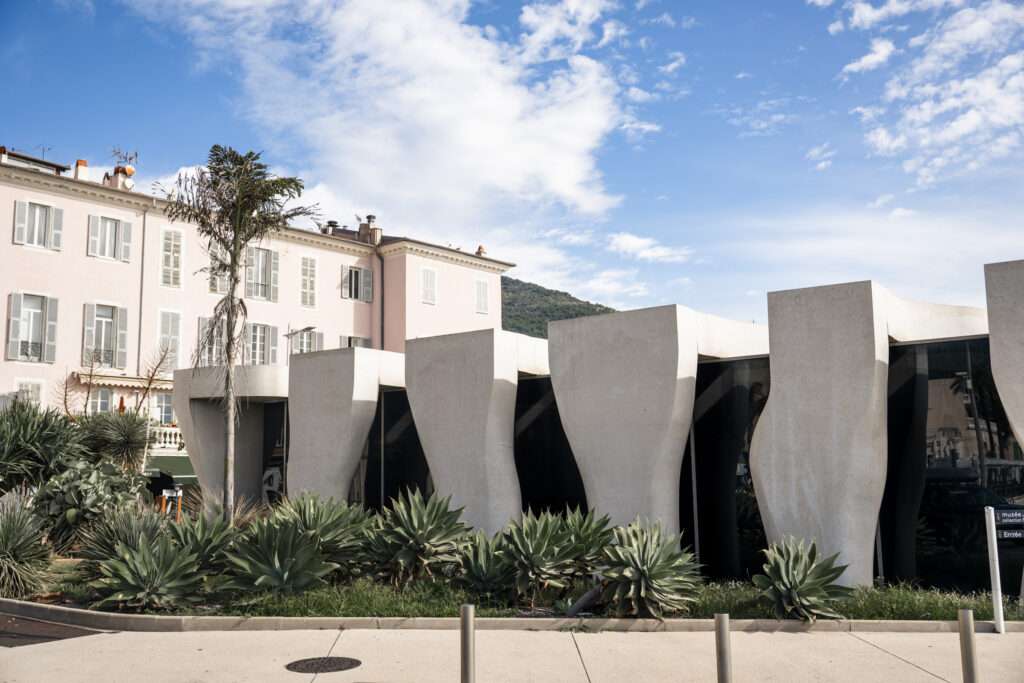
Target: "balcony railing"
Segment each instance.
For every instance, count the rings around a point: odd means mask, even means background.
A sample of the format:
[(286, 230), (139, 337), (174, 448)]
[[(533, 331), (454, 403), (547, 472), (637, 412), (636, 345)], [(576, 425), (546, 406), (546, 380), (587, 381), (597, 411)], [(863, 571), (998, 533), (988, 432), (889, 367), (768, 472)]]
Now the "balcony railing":
[(153, 452), (164, 452), (179, 453), (179, 444), (183, 443), (180, 429), (178, 427), (164, 426), (154, 428), (155, 441), (152, 447)]
[(20, 360), (37, 361), (41, 361), (42, 343), (37, 342), (20, 341)]

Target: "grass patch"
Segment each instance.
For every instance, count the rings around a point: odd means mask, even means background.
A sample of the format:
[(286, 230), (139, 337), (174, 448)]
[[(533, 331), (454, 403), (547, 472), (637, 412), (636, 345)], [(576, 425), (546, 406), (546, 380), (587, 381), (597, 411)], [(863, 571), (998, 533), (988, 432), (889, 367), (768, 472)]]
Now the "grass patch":
[(701, 618), (712, 619), (716, 613), (728, 613), (732, 619), (763, 618), (766, 612), (755, 605), (760, 592), (753, 584), (736, 581), (718, 583), (709, 583), (701, 587), (697, 602), (692, 604), (688, 612), (684, 616), (692, 618)]
[[(849, 619), (926, 620), (939, 620), (956, 621), (958, 609), (973, 609), (975, 620), (993, 620), (993, 610), (991, 594), (987, 592), (964, 593), (917, 587), (911, 584), (903, 583), (858, 590), (850, 600), (836, 603), (836, 609)], [(1006, 621), (1022, 619), (1018, 602), (1004, 595), (1004, 617)]]

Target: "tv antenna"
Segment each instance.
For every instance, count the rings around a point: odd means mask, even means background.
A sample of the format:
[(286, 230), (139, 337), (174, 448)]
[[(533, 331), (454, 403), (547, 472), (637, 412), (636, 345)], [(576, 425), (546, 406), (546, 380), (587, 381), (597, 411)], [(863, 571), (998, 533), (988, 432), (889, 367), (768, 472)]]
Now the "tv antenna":
[(52, 151), (53, 147), (44, 144), (40, 144), (33, 148), (35, 150), (40, 150), (40, 159), (45, 160), (45, 153), (48, 151)]
[(116, 146), (108, 149), (115, 159), (118, 166), (133, 166), (138, 156), (137, 152), (127, 153), (122, 151), (119, 147)]

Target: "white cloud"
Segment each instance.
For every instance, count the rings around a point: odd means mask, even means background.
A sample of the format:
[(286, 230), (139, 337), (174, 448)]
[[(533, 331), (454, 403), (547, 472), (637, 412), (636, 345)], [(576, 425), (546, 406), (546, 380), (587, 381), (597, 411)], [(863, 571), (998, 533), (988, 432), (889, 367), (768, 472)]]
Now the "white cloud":
[(635, 86), (628, 89), (625, 94), (628, 99), (634, 102), (640, 103), (655, 102), (661, 100), (661, 95), (659, 94), (645, 91)]
[(880, 115), (885, 113), (885, 108), (874, 106), (863, 107), (863, 106), (854, 107), (854, 108), (848, 113), (859, 115), (862, 122), (867, 122), (875, 120)]
[(639, 269), (608, 269), (596, 273), (588, 279), (578, 284), (575, 289), (579, 297), (589, 300), (593, 299), (604, 302), (614, 308), (627, 308), (618, 298), (622, 296), (631, 297), (647, 296), (650, 292), (647, 282), (638, 281)]
[(906, 146), (906, 136), (901, 134), (897, 136), (892, 135), (888, 130), (883, 127), (878, 127), (866, 134), (865, 139), (869, 146), (873, 149), (874, 153), (884, 156), (891, 156)]
[(679, 28), (684, 29), (688, 29), (696, 27), (701, 25), (699, 21), (695, 17), (689, 16), (683, 16), (678, 21)]
[(658, 0), (637, 0), (635, 3), (634, 8), (636, 11), (640, 11), (645, 7), (653, 2), (655, 2)]
[(807, 5), (814, 5), (818, 7), (827, 7), (831, 5), (835, 0), (807, 0)]
[(676, 23), (673, 17), (669, 13), (665, 12), (658, 16), (651, 19), (643, 20), (642, 23), (649, 24), (658, 24), (669, 27), (675, 27)]
[(686, 64), (686, 58), (684, 54), (680, 52), (670, 52), (669, 56), (671, 60), (669, 63), (658, 67), (658, 71), (667, 74), (672, 74), (677, 70)]
[(878, 38), (871, 40), (871, 51), (867, 54), (843, 67), (842, 73), (855, 73), (877, 69), (882, 66), (888, 61), (890, 56), (895, 52), (895, 45), (890, 41), (885, 39)]
[(897, 207), (892, 210), (889, 214), (891, 218), (904, 218), (914, 216), (918, 213), (914, 210), (901, 207)]
[(851, 28), (864, 29), (869, 29), (883, 22), (915, 12), (938, 9), (946, 6), (959, 7), (964, 4), (964, 0), (887, 0), (882, 6), (876, 7), (868, 2), (860, 1), (848, 3), (850, 14), (849, 24)]
[(602, 28), (602, 37), (596, 47), (603, 47), (628, 35), (629, 31), (628, 27), (623, 23), (616, 20), (610, 20), (603, 23)]
[(751, 78), (753, 74), (743, 71), (741, 71), (735, 74), (734, 78), (741, 80)]
[(844, 30), (844, 24), (842, 20), (837, 20), (837, 21), (830, 23), (827, 28), (829, 34), (834, 35), (838, 34)]
[(619, 232), (609, 236), (608, 251), (625, 255), (640, 260), (663, 263), (680, 263), (686, 261), (692, 253), (692, 249), (684, 248), (666, 247), (653, 238), (642, 237), (626, 232)]
[[(731, 124), (744, 129), (739, 137), (768, 136), (778, 134), (785, 125), (795, 122), (799, 117), (787, 110), (794, 104), (794, 98), (786, 97), (758, 101), (753, 106), (747, 107), (736, 106), (728, 107), (717, 107), (711, 111), (722, 116)], [(804, 98), (795, 98), (798, 101)]]
[(890, 193), (889, 193), (878, 196), (873, 202), (870, 202), (867, 206), (870, 208), (879, 208), (895, 199), (895, 195)]
[(620, 124), (619, 129), (623, 131), (629, 139), (634, 140), (642, 139), (648, 134), (660, 131), (662, 126), (653, 123), (641, 121), (631, 116), (627, 116), (624, 121)]
[(832, 164), (832, 159), (836, 154), (836, 150), (829, 147), (831, 142), (827, 142), (817, 147), (811, 149), (805, 154), (805, 159), (816, 162), (815, 168), (820, 171), (829, 168)]

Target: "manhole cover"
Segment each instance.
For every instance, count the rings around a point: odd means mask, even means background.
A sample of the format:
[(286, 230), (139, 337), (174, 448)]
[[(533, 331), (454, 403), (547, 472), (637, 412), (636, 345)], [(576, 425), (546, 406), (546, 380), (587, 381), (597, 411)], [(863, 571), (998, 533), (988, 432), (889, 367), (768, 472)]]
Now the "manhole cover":
[(334, 672), (350, 670), (362, 665), (360, 661), (356, 659), (345, 657), (318, 657), (299, 660), (290, 663), (285, 666), (286, 669), (293, 672), (311, 674)]

